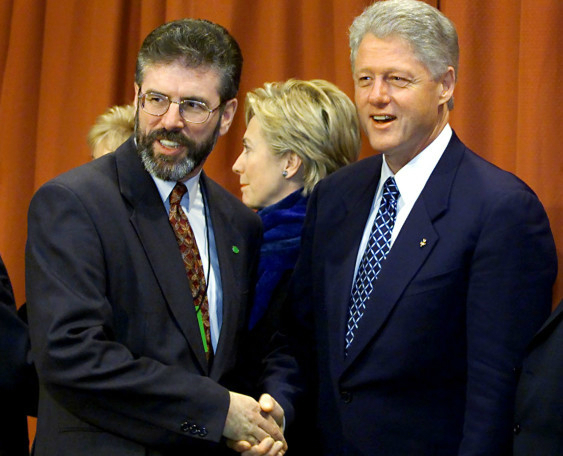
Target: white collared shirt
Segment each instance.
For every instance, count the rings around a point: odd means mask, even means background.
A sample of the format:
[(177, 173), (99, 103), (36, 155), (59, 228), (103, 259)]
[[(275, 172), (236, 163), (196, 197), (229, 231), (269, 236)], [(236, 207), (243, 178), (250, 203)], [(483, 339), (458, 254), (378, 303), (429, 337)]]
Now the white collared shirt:
[(404, 166), (394, 175), (387, 164), (385, 154), (382, 163), (381, 176), (366, 225), (358, 252), (355, 269), (355, 276), (367, 245), (383, 194), (383, 186), (388, 177), (394, 176), (400, 195), (397, 205), (397, 214), (391, 238), (391, 248), (426, 183), (449, 143), (453, 132), (448, 123), (434, 141)]
[[(216, 351), (222, 324), (222, 291), (219, 266), (213, 228), (209, 215), (206, 210), (200, 183), (201, 172), (184, 183), (188, 190), (181, 200), (182, 209), (187, 216), (195, 236), (207, 283), (207, 292), (209, 308), (211, 337), (211, 341), (214, 352)], [(163, 180), (151, 175), (158, 189), (168, 215), (170, 210), (169, 196), (177, 182)]]

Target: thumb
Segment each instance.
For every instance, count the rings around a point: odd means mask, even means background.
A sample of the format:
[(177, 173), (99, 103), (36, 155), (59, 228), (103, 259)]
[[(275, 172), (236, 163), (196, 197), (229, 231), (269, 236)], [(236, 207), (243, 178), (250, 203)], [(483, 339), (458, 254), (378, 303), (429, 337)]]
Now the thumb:
[(270, 413), (272, 412), (275, 406), (275, 400), (268, 394), (262, 394), (259, 400), (259, 403), (261, 408), (263, 412)]

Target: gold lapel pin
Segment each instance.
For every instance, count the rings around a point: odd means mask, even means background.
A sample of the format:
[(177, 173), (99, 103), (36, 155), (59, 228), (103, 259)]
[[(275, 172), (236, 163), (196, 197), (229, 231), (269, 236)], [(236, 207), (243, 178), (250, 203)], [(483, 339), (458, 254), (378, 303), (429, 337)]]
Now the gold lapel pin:
[(423, 238), (420, 242), (420, 248), (424, 247), (425, 245), (426, 247), (427, 242), (426, 238)]

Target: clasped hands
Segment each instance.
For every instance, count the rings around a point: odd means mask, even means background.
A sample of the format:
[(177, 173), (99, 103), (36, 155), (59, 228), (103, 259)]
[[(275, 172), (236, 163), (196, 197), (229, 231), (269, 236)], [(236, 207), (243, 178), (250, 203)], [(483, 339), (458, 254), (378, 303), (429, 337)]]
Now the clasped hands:
[(284, 416), (284, 412), (281, 406), (268, 394), (263, 394), (258, 402), (249, 396), (229, 391), (230, 397), (230, 403), (223, 434), (229, 447), (245, 456), (282, 456), (288, 448), (282, 431)]

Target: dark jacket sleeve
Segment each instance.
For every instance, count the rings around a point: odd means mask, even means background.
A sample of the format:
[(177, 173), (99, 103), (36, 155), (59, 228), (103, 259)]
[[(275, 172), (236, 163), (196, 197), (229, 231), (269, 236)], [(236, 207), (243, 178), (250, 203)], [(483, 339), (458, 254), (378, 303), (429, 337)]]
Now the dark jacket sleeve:
[(36, 374), (29, 357), (30, 347), (27, 325), (18, 317), (12, 287), (4, 263), (0, 257), (0, 398), (2, 405), (2, 410), (0, 414), (0, 456), (7, 455), (28, 455), (27, 415), (37, 415), (37, 397), (38, 391)]

